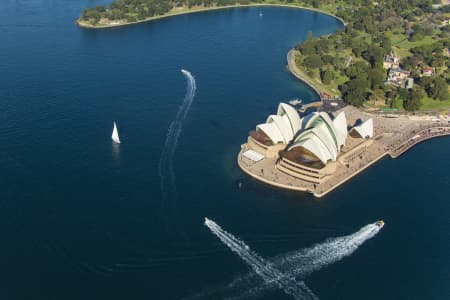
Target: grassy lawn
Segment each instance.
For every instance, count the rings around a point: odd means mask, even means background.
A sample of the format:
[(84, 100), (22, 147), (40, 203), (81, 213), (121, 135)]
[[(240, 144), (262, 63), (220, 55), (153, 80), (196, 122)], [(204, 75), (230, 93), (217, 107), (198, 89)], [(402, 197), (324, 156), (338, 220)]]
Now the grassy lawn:
[(339, 72), (335, 72), (335, 77), (334, 81), (336, 84), (336, 86), (341, 85), (349, 80), (349, 78), (347, 76), (343, 75)]
[(411, 52), (407, 49), (397, 47), (393, 46), (392, 48), (395, 55), (399, 56), (402, 59), (411, 55)]
[(434, 110), (442, 112), (446, 112), (450, 111), (450, 100), (441, 101), (439, 100), (435, 100), (431, 98), (427, 97), (423, 98), (425, 99), (422, 99), (422, 105), (420, 109), (421, 110)]
[(427, 36), (422, 39), (418, 41), (412, 42), (408, 41), (408, 40), (405, 34), (390, 31), (386, 33), (390, 38), (392, 42), (393, 48), (394, 53), (402, 58), (404, 58), (412, 54), (408, 51), (412, 48), (423, 45), (429, 44), (433, 44), (436, 40), (434, 40), (431, 36)]
[(387, 31), (387, 35), (391, 38), (392, 44), (394, 46), (400, 49), (406, 49), (408, 50), (415, 47), (423, 45), (430, 44), (434, 43), (436, 41), (430, 36), (426, 36), (422, 39), (418, 41), (412, 42), (408, 41), (406, 35), (398, 33), (388, 32)]
[(428, 44), (432, 44), (436, 41), (432, 38), (433, 37), (427, 36), (422, 39), (418, 41), (412, 42), (406, 40), (401, 41), (398, 43), (394, 45), (400, 48), (410, 49), (419, 46)]

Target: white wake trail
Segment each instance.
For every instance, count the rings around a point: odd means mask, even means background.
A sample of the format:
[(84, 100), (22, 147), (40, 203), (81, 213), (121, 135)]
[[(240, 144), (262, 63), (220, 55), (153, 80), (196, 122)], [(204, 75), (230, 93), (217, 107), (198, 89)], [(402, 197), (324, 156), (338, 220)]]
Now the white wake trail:
[[(365, 226), (353, 234), (329, 239), (322, 243), (317, 244), (307, 248), (277, 256), (269, 260), (273, 267), (285, 276), (299, 280), (303, 279), (310, 274), (353, 254), (356, 250), (368, 240), (375, 237), (381, 228), (374, 223)], [(231, 299), (244, 299), (259, 296), (263, 293), (278, 287), (274, 282), (268, 282), (261, 280), (259, 275), (252, 272), (237, 277), (229, 285), (207, 290), (188, 299), (206, 299), (216, 297)]]
[(279, 267), (281, 271), (286, 272), (295, 276), (305, 277), (312, 272), (319, 270), (348, 256), (354, 253), (363, 243), (372, 238), (380, 231), (380, 227), (375, 224), (370, 224), (365, 226), (355, 233), (350, 235), (341, 237), (328, 239), (323, 243), (314, 245), (313, 247), (298, 251), (292, 252), (282, 256), (279, 256), (274, 259), (274, 263)]
[[(293, 278), (302, 279), (310, 274), (353, 254), (363, 243), (372, 238), (380, 231), (380, 227), (374, 223), (365, 226), (355, 233), (345, 236), (335, 238), (331, 238), (322, 243), (297, 251), (290, 252), (286, 254), (277, 256), (271, 260), (274, 266), (282, 273)], [(241, 299), (260, 294), (276, 287), (273, 283), (261, 283), (249, 289), (247, 283), (255, 281), (256, 274), (247, 274), (236, 279), (228, 286), (231, 290), (236, 289), (241, 291), (245, 290), (245, 292), (238, 292), (239, 296), (231, 299)]]
[(270, 262), (266, 261), (256, 253), (251, 250), (245, 243), (224, 230), (212, 220), (205, 218), (205, 224), (211, 231), (214, 234), (227, 246), (249, 265), (258, 276), (268, 285), (273, 285), (283, 289), (284, 292), (292, 296), (296, 299), (318, 299), (306, 285), (303, 281), (297, 282), (294, 277), (287, 276), (275, 268)]
[[(163, 149), (161, 155), (159, 165), (159, 172), (161, 183), (161, 188), (164, 199), (169, 191), (175, 191), (175, 175), (173, 169), (173, 159), (174, 155), (182, 129), (183, 123), (189, 111), (194, 99), (196, 91), (196, 82), (194, 77), (189, 71), (182, 69), (181, 71), (185, 76), (187, 80), (187, 87), (184, 99), (178, 110), (175, 118), (171, 123), (169, 127)], [(167, 186), (166, 180), (169, 179), (170, 186)]]

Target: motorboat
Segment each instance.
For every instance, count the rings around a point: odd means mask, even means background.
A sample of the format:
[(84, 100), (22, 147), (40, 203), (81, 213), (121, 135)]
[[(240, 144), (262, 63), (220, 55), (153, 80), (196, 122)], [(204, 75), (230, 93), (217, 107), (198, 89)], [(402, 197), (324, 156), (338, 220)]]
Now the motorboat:
[(380, 221), (375, 222), (375, 226), (376, 224), (380, 229), (383, 228), (384, 224), (384, 221), (382, 220), (378, 220)]

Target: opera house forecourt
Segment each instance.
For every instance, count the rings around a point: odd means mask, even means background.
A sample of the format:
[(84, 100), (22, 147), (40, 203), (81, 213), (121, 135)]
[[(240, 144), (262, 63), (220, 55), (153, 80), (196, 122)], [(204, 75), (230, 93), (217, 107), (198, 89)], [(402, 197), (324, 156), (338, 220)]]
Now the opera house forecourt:
[(238, 157), (238, 164), (245, 173), (265, 183), (282, 188), (313, 193), (317, 197), (323, 196), (342, 184), (380, 159), (387, 155), (396, 158), (414, 145), (429, 138), (446, 135), (450, 135), (450, 127), (447, 121), (439, 122), (423, 117), (399, 116), (391, 116), (364, 112), (351, 106), (346, 106), (336, 111), (328, 112), (319, 110), (301, 116), (295, 108), (285, 103), (280, 103), (275, 114), (268, 116), (265, 122), (256, 126), (255, 130), (250, 131), (247, 142), (242, 145)]

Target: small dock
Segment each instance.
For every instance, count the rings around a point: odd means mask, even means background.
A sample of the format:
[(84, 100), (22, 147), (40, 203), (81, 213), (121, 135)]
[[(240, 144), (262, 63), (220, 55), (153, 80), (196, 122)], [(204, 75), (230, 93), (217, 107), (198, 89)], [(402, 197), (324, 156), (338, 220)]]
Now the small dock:
[(306, 104), (302, 105), (300, 109), (297, 110), (301, 113), (307, 112), (305, 111), (311, 108), (317, 108), (317, 109), (321, 107), (323, 103), (321, 102), (323, 101), (315, 101), (317, 102), (313, 102)]

